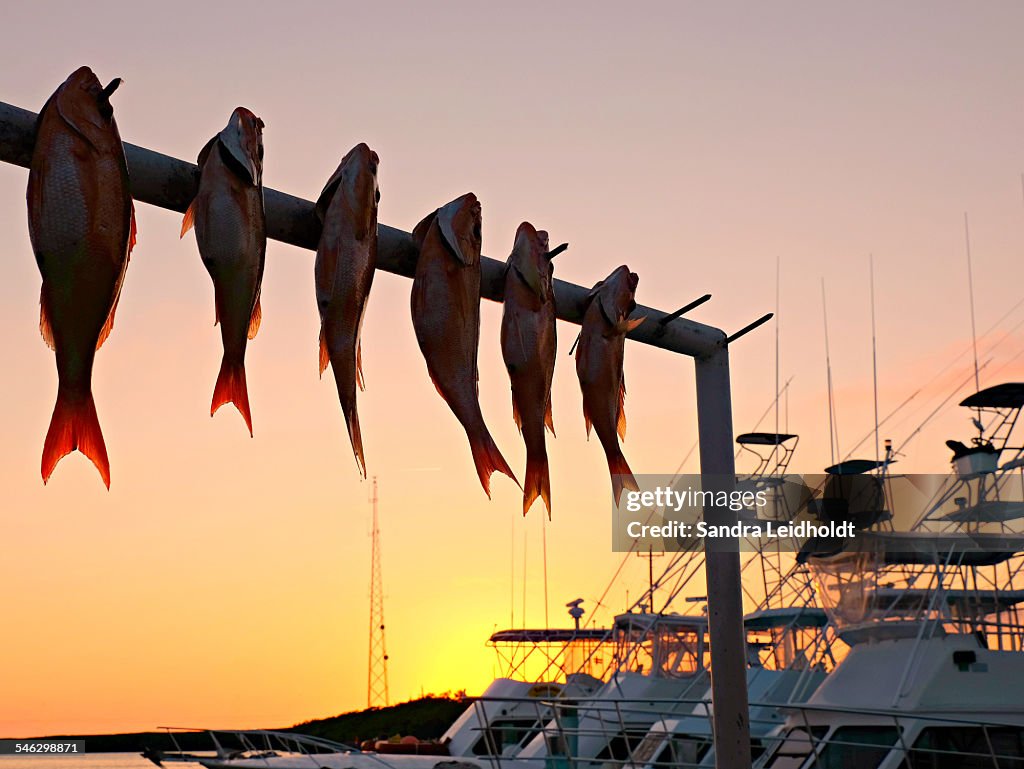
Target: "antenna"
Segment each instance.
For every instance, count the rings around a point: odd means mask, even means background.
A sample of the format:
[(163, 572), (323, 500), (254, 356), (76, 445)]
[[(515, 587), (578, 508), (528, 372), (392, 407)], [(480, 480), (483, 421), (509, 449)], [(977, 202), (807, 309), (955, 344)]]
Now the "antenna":
[(835, 415), (835, 407), (829, 344), (827, 313), (827, 307), (824, 278), (821, 278), (821, 283), (826, 360), (827, 386), (829, 415), (830, 449), (831, 464), (835, 464), (835, 458), (839, 451), (838, 427)]
[(378, 515), (377, 477), (373, 476), (372, 489), (372, 538), (370, 598), (369, 646), (367, 707), (389, 705), (387, 667), (388, 655), (386, 651), (381, 561), (381, 540)]
[[(777, 255), (776, 261), (775, 312), (775, 378), (774, 386), (775, 394), (774, 409), (775, 433), (778, 437), (780, 424), (779, 411), (780, 379), (780, 284), (781, 258)], [(776, 471), (778, 470), (781, 459), (780, 445), (776, 442), (773, 450)]]
[(970, 242), (968, 219), (968, 215), (965, 211), (964, 216), (965, 238), (968, 279), (970, 312), (974, 363), (975, 381), (976, 391), (980, 389), (980, 385), (976, 329), (975, 314), (972, 264)]
[[(978, 356), (974, 298), (973, 281), (973, 274), (968, 219), (968, 215), (965, 211), (964, 216), (965, 240), (967, 265), (972, 341), (975, 385), (975, 392), (980, 391), (980, 382)], [(984, 436), (984, 430), (980, 423), (981, 409), (978, 408), (975, 423), (978, 427), (980, 437)]]
[(875, 303), (873, 260), (873, 253), (869, 257), (870, 298), (871, 316), (871, 329), (873, 380), (875, 457), (876, 463), (880, 462), (879, 427), (878, 371), (877, 361)]

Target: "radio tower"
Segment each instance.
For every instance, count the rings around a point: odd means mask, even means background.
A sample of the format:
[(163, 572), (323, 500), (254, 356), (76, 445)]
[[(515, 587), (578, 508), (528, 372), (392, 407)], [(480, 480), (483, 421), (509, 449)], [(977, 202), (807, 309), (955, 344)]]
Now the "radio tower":
[(387, 669), (388, 656), (386, 651), (381, 560), (381, 547), (378, 514), (377, 477), (373, 476), (372, 489), (372, 543), (370, 593), (369, 649), (368, 672), (367, 707), (389, 705)]

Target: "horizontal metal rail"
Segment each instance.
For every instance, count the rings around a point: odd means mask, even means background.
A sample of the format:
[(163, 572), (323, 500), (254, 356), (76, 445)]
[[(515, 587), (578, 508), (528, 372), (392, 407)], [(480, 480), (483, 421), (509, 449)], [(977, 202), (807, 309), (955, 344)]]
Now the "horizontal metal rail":
[[(183, 213), (194, 197), (198, 187), (199, 173), (196, 165), (126, 142), (124, 146), (129, 169), (131, 193), (136, 200)], [(670, 313), (639, 305), (633, 316), (646, 316), (649, 320), (628, 334), (629, 339), (697, 358), (710, 357), (726, 343), (726, 334), (719, 329), (678, 317), (670, 318)], [(264, 188), (268, 238), (315, 251), (322, 228), (310, 201), (269, 188)], [(35, 137), (36, 113), (0, 101), (0, 161), (29, 168)], [(409, 232), (381, 224), (379, 228), (378, 268), (405, 277), (414, 277), (418, 250)], [(588, 287), (556, 279), (554, 287), (557, 317), (561, 320), (581, 324)], [(481, 297), (502, 302), (504, 261), (482, 257)]]

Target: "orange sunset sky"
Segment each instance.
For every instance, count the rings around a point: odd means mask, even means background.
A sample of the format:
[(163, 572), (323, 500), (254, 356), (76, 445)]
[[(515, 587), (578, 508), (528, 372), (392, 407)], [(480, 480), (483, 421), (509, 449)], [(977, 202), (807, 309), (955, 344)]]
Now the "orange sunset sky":
[[(692, 316), (732, 332), (775, 306), (776, 259), (781, 260), (780, 377), (789, 380), (788, 427), (802, 436), (795, 470), (817, 471), (830, 462), (820, 279), (826, 282), (840, 447), (844, 453), (872, 428), (868, 253), (875, 259), (881, 413), (921, 391), (882, 431), (899, 445), (971, 372), (963, 213), (969, 212), (983, 385), (1024, 377), (1023, 296), (1024, 6), (1014, 2), (720, 3), (327, 4), (301, 3), (9, 4), (0, 23), (0, 100), (36, 111), (73, 68), (88, 63), (102, 80), (126, 78), (112, 103), (124, 139), (190, 161), (240, 104), (265, 120), (266, 186), (314, 199), (346, 150), (363, 140), (380, 154), (381, 221), (408, 230), (428, 211), (471, 189), (484, 203), (484, 254), (504, 259), (524, 218), (572, 246), (556, 263), (556, 275), (588, 286), (624, 262), (640, 275), (638, 301), (671, 310), (708, 291), (715, 298)], [(166, 724), (223, 727), (279, 726), (365, 706), (369, 556), (369, 484), (358, 479), (332, 382), (317, 379), (317, 323), (310, 252), (270, 242), (263, 288), (263, 325), (246, 358), (255, 439), (232, 409), (207, 415), (221, 350), (210, 283), (191, 236), (179, 242), (180, 215), (140, 204), (139, 232), (112, 336), (98, 356), (93, 387), (113, 470), (109, 493), (82, 454), (65, 458), (44, 488), (38, 462), (56, 391), (54, 358), (37, 333), (39, 278), (27, 237), (24, 168), (0, 164), (0, 736), (140, 730)], [(409, 319), (409, 280), (379, 274), (364, 323), (361, 417), (369, 470), (379, 477), (392, 700), (462, 688), (476, 694), (497, 674), (486, 637), (513, 620), (527, 625), (544, 623), (540, 505), (523, 521), (518, 488), (496, 475), (490, 503), (478, 485), (463, 432), (428, 380)], [(609, 485), (602, 450), (585, 436), (578, 389), (568, 349), (577, 329), (560, 324), (551, 455), (554, 510), (547, 536), (551, 623), (568, 624), (562, 604), (583, 596), (590, 611), (622, 558), (610, 551)], [(627, 456), (636, 473), (672, 473), (695, 442), (693, 363), (658, 349), (627, 346)], [(501, 450), (520, 475), (524, 461), (498, 345), (500, 306), (484, 302), (479, 385), (484, 412)], [(774, 397), (775, 327), (769, 324), (732, 347), (736, 430), (750, 429)], [(971, 436), (969, 421), (952, 400), (906, 447), (901, 470), (946, 471), (945, 438)], [(604, 623), (646, 584), (646, 563), (633, 557), (596, 618)]]

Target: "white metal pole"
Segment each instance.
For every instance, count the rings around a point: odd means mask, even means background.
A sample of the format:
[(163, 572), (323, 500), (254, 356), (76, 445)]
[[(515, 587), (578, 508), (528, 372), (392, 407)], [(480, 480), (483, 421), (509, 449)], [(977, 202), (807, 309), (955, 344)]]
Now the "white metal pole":
[[(748, 769), (751, 761), (740, 560), (737, 541), (705, 540), (708, 615), (712, 656), (711, 680), (712, 684), (714, 743), (716, 766), (720, 769)], [(735, 470), (728, 347), (723, 345), (712, 355), (696, 359), (696, 387), (702, 488), (731, 491), (735, 482)], [(737, 521), (736, 513), (724, 508), (705, 508), (705, 520), (716, 525), (734, 525)]]

